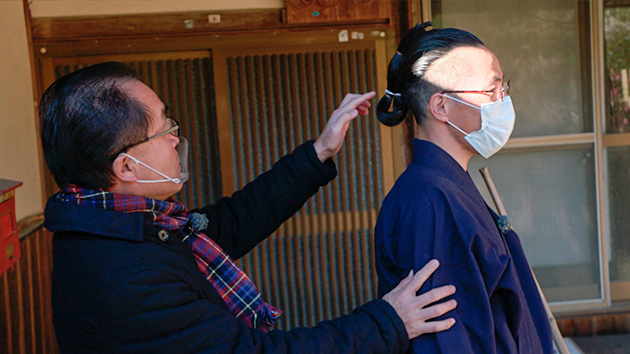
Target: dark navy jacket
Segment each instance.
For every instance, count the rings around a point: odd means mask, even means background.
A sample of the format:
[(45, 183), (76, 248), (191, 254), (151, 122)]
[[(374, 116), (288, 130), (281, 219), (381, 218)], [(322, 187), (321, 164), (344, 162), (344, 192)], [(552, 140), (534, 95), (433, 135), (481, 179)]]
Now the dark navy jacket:
[[(193, 254), (178, 232), (168, 231), (168, 238), (157, 236), (160, 229), (152, 225), (151, 216), (138, 213), (126, 214), (51, 200), (46, 205), (45, 226), (54, 233), (53, 244), (52, 302), (55, 331), (62, 352), (69, 353), (99, 352), (168, 353), (394, 353), (405, 351), (409, 344), (404, 325), (391, 306), (382, 300), (375, 300), (338, 319), (324, 322), (313, 328), (299, 328), (286, 332), (251, 329), (232, 315), (219, 295), (198, 269)], [(295, 213), (311, 195), (337, 175), (332, 159), (323, 164), (317, 158), (312, 141), (304, 144), (277, 162), (272, 168), (229, 198), (223, 198), (216, 204), (195, 211), (207, 214), (210, 221), (205, 233), (212, 238), (234, 259), (240, 258), (268, 236), (285, 220)]]
[(440, 267), (424, 285), (424, 290), (448, 284), (456, 285), (457, 291), (454, 297), (458, 303), (457, 308), (445, 316), (456, 318), (456, 324), (448, 331), (426, 335), (412, 340), (413, 353), (552, 353), (551, 331), (543, 305), (518, 238), (513, 231), (501, 234), (496, 222), (496, 216), (488, 207), (467, 172), (446, 152), (430, 142), (416, 139), (411, 163), (395, 184), (383, 203), (377, 223), (375, 235), (376, 266), (380, 296), (389, 291), (412, 269), (418, 270), (432, 258), (440, 260)]

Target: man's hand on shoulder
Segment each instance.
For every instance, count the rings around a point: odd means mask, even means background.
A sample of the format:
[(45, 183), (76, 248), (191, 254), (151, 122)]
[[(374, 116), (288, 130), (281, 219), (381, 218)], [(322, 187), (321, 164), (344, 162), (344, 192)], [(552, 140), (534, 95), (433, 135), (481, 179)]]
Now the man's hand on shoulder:
[(453, 299), (430, 306), (432, 304), (454, 294), (456, 289), (453, 285), (447, 285), (429, 291), (418, 296), (416, 294), (423, 284), (439, 266), (438, 260), (432, 260), (414, 275), (412, 270), (407, 277), (402, 280), (398, 285), (383, 297), (395, 310), (404, 323), (406, 329), (410, 339), (414, 338), (422, 334), (443, 331), (448, 329), (455, 324), (455, 320), (451, 318), (439, 321), (428, 321), (434, 318), (438, 317), (454, 309), (457, 305), (456, 301)]

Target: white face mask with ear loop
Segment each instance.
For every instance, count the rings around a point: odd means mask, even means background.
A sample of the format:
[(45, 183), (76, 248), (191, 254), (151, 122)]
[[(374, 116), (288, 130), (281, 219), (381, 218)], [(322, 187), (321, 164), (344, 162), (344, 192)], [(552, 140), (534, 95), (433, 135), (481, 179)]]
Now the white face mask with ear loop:
[(188, 169), (188, 142), (186, 138), (180, 136), (179, 138), (180, 140), (178, 144), (175, 148), (178, 154), (180, 159), (181, 169), (179, 178), (172, 178), (146, 164), (132, 156), (126, 153), (122, 153), (120, 154), (126, 156), (136, 163), (141, 165), (162, 176), (165, 179), (157, 180), (138, 180), (135, 182), (142, 183), (151, 183), (172, 182), (178, 184), (183, 183), (187, 181), (189, 177)]
[(503, 148), (507, 142), (513, 130), (515, 119), (515, 112), (510, 95), (491, 103), (483, 104), (479, 107), (450, 96), (444, 95), (450, 99), (477, 109), (481, 111), (481, 128), (468, 134), (448, 120), (447, 123), (465, 135), (466, 141), (482, 156), (487, 159)]

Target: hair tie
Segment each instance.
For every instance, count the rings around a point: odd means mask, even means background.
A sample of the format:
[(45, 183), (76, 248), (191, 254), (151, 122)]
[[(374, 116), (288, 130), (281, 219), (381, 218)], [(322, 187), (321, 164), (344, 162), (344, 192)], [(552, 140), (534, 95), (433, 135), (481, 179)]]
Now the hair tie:
[(385, 94), (389, 95), (390, 96), (395, 96), (400, 97), (401, 95), (401, 93), (396, 93), (392, 92), (387, 89), (385, 89)]

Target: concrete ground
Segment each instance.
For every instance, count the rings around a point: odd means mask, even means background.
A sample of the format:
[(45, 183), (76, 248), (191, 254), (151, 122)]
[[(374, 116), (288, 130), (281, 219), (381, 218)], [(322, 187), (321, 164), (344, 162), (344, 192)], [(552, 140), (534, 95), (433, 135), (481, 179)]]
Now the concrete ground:
[[(581, 337), (565, 338), (569, 351), (573, 354), (630, 354), (630, 334), (617, 334), (615, 335), (604, 335), (585, 337)], [(570, 346), (572, 341), (579, 349), (575, 350), (571, 350)]]

